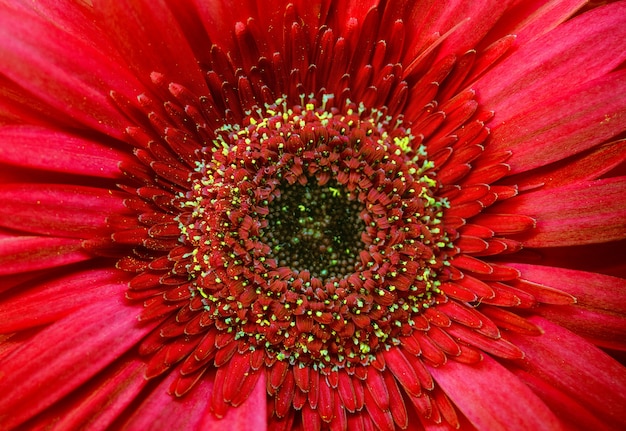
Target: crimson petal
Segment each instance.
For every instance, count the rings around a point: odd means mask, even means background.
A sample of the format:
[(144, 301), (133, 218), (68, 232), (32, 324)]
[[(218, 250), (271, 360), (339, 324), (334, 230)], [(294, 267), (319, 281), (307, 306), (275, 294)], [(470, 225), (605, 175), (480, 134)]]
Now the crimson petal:
[[(504, 211), (525, 214), (537, 219), (537, 227), (526, 235), (521, 236), (525, 245), (531, 247), (542, 247), (561, 246), (607, 242), (620, 239), (626, 236), (626, 181), (625, 177), (614, 178), (578, 183), (571, 185), (548, 190), (538, 190), (512, 198), (501, 204)], [(560, 199), (554, 199), (555, 194)]]
[[(122, 355), (150, 331), (151, 326), (139, 326), (135, 318), (136, 310), (122, 305), (117, 296), (87, 305), (63, 319), (43, 330), (28, 342), (3, 359), (0, 365), (3, 374), (0, 384), (0, 393), (9, 394), (0, 406), (0, 422), (6, 427), (10, 428), (26, 420), (66, 395), (93, 376), (116, 358)], [(37, 358), (37, 360), (23, 360), (19, 358)], [(107, 315), (106, 319), (93, 317)]]
[[(510, 339), (526, 352), (526, 357), (522, 364), (524, 370), (542, 379), (587, 406), (607, 423), (614, 422), (617, 428), (626, 428), (626, 418), (623, 413), (626, 405), (626, 371), (622, 365), (575, 334), (540, 317), (532, 317), (528, 319), (544, 330), (544, 335), (540, 337), (527, 337), (513, 333), (510, 334)], [(564, 368), (569, 371), (564, 373)]]
[(0, 238), (0, 274), (15, 274), (23, 272), (57, 267), (90, 259), (94, 256), (81, 249), (81, 240), (68, 238), (52, 238), (29, 236)]
[[(519, 430), (557, 430), (561, 429), (559, 421), (545, 405), (523, 382), (501, 365), (486, 355), (482, 361), (472, 366), (451, 361), (441, 367), (428, 367), (437, 382), (471, 423), (479, 429), (494, 431)], [(515, 405), (514, 410), (509, 407)]]

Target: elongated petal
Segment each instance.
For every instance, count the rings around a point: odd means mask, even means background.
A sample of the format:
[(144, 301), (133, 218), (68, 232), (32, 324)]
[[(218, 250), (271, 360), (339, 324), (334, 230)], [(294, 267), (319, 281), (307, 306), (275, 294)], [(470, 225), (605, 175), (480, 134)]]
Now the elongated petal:
[(459, 1), (454, 5), (446, 4), (441, 28), (446, 29), (453, 28), (457, 23), (461, 23), (445, 41), (439, 54), (439, 59), (452, 53), (464, 52), (475, 47), (493, 26), (502, 15), (506, 8), (505, 2), (493, 3), (486, 1), (473, 1), (471, 2)]
[(626, 284), (623, 279), (595, 273), (551, 267), (514, 263), (510, 265), (520, 270), (525, 279), (555, 287), (572, 295), (577, 299), (577, 303), (569, 307), (552, 306), (539, 308), (536, 312), (552, 321), (561, 325), (591, 341), (595, 344), (614, 349), (626, 350), (626, 305), (624, 301), (626, 294)]
[(519, 270), (522, 274), (521, 278), (558, 289), (573, 295), (576, 299), (578, 305), (589, 308), (602, 309), (626, 314), (626, 303), (624, 299), (626, 295), (626, 284), (623, 279), (596, 273), (548, 266), (535, 265), (511, 262), (506, 264)]
[(94, 257), (81, 248), (81, 241), (77, 239), (65, 238), (48, 238), (44, 237), (22, 236), (24, 237), (0, 238), (0, 275), (34, 271), (48, 268), (52, 268), (89, 259)]
[(94, 379), (74, 392), (59, 405), (47, 410), (28, 423), (30, 429), (45, 429), (54, 423), (54, 431), (73, 431), (79, 429), (88, 429), (92, 431), (105, 431), (109, 429), (121, 413), (139, 396), (147, 381), (143, 376), (145, 364), (140, 359), (125, 359), (104, 370)]
[(42, 128), (19, 126), (8, 126), (1, 129), (0, 138), (0, 159), (4, 162), (27, 168), (34, 168), (46, 171), (51, 171), (105, 178), (121, 178), (122, 174), (118, 167), (119, 163), (124, 161), (128, 163), (132, 160), (129, 154), (105, 145), (83, 138)]
[(626, 161), (626, 140), (620, 140), (601, 145), (547, 166), (529, 171), (507, 178), (507, 182), (516, 183), (520, 189), (531, 188), (541, 185), (543, 189), (569, 185), (577, 182), (595, 180), (619, 166)]
[[(0, 72), (48, 105), (53, 117), (59, 112), (66, 113), (65, 118), (72, 124), (81, 124), (118, 138), (123, 138), (125, 121), (121, 114), (114, 106), (108, 96), (110, 89), (114, 87), (119, 91), (127, 90), (125, 94), (132, 94), (128, 85), (135, 81), (122, 66), (122, 62), (117, 62), (101, 53), (91, 45), (69, 35), (51, 23), (36, 15), (6, 10), (7, 6), (0, 5), (0, 38), (3, 42), (0, 46)], [(33, 37), (32, 31), (40, 32), (38, 37)], [(101, 80), (104, 75), (109, 82), (105, 83)], [(99, 71), (98, 75), (93, 74), (95, 70)]]
[(0, 405), (0, 423), (9, 428), (22, 422), (50, 405), (57, 400), (68, 394), (124, 353), (152, 328), (146, 325), (140, 326), (135, 318), (137, 310), (122, 303), (117, 295), (83, 307), (75, 313), (45, 329), (6, 358), (0, 364), (3, 375), (0, 381), (0, 393), (4, 394), (3, 401)]
[[(610, 71), (624, 61), (626, 52), (623, 48), (623, 41), (626, 37), (626, 28), (623, 23), (626, 12), (626, 3), (614, 3), (606, 7), (599, 8), (576, 18), (558, 27), (554, 30), (522, 47), (507, 59), (481, 78), (474, 86), (480, 101), (484, 103), (485, 109), (491, 109), (496, 113), (492, 124), (500, 124), (536, 105), (550, 104), (562, 94), (583, 83), (597, 78)], [(603, 50), (595, 49), (601, 43)]]
[[(150, 79), (149, 74), (154, 71), (164, 74), (167, 78), (184, 85), (198, 94), (203, 94), (207, 92), (204, 78), (199, 69), (189, 45), (168, 7), (163, 0), (157, 0), (149, 3), (126, 0), (99, 0), (93, 10), (93, 17), (103, 28), (108, 40), (115, 45), (127, 64), (131, 67), (139, 79), (146, 82)], [(167, 32), (162, 32), (158, 38), (154, 38), (154, 32), (167, 27)], [(171, 55), (164, 56), (163, 52), (167, 52)], [(173, 51), (170, 47), (176, 47)]]
[(93, 269), (74, 273), (31, 287), (8, 298), (0, 303), (0, 333), (10, 333), (46, 324), (56, 320), (79, 308), (92, 303), (94, 296), (109, 296), (122, 295), (127, 286), (124, 274), (118, 271), (109, 269), (97, 270)]
[[(560, 430), (559, 421), (538, 397), (522, 382), (514, 375), (490, 357), (486, 356), (481, 362), (472, 366), (449, 360), (443, 367), (428, 367), (434, 378), (448, 396), (477, 429), (494, 431), (503, 430)], [(512, 404), (516, 407), (511, 409)]]
[(107, 216), (126, 212), (122, 197), (118, 193), (111, 190), (80, 186), (37, 184), (9, 184), (0, 186), (0, 201), (4, 202), (0, 210), (0, 225), (23, 231), (51, 236), (75, 238), (87, 238), (92, 235), (106, 232)]
[(501, 33), (510, 34), (515, 34), (517, 39), (517, 43), (524, 43), (550, 31), (570, 17), (581, 7), (588, 1), (583, 0), (553, 0), (549, 1), (527, 1), (518, 3), (513, 19), (520, 19), (519, 23), (505, 21), (504, 28), (499, 29)]
[(599, 431), (611, 431), (612, 427), (601, 418), (595, 417), (588, 407), (584, 405), (578, 400), (569, 396), (546, 382), (532, 375), (520, 370), (513, 370), (516, 375), (527, 384), (537, 395), (543, 399), (546, 403), (565, 424), (568, 430), (575, 430), (586, 431), (590, 430)]
[(519, 114), (492, 130), (492, 139), (489, 145), (490, 151), (496, 152), (508, 149), (513, 150), (513, 155), (507, 162), (511, 167), (511, 174), (522, 172), (557, 161), (597, 145), (619, 133), (626, 128), (626, 99), (614, 95), (626, 93), (626, 70), (604, 76), (551, 101)]
[(128, 431), (142, 430), (165, 431), (179, 431), (213, 429), (237, 430), (242, 429), (250, 429), (262, 431), (266, 429), (266, 400), (265, 383), (262, 379), (258, 382), (252, 394), (240, 408), (229, 410), (223, 419), (217, 419), (211, 414), (209, 406), (214, 383), (209, 379), (201, 380), (184, 398), (173, 400), (167, 389), (177, 376), (175, 371), (159, 384), (146, 394), (141, 404), (132, 411), (129, 417), (125, 419), (122, 429)]
[(524, 370), (542, 379), (592, 409), (604, 422), (617, 424), (616, 429), (626, 427), (626, 419), (624, 415), (624, 406), (626, 406), (626, 371), (622, 365), (580, 337), (569, 331), (540, 317), (533, 317), (528, 319), (542, 328), (545, 333), (539, 337), (525, 337), (514, 333), (510, 334), (512, 340), (525, 351)]
[(555, 306), (546, 306), (537, 310), (537, 314), (585, 338), (596, 345), (616, 350), (626, 350), (626, 315), (603, 310), (588, 309), (580, 307), (566, 308)]
[[(208, 405), (210, 401), (211, 383), (205, 381), (195, 386), (188, 396), (174, 403), (167, 389), (176, 374), (172, 373), (149, 392), (138, 407), (133, 409), (132, 416), (125, 421), (123, 429), (128, 431), (146, 429), (161, 431), (169, 430), (176, 431), (182, 431), (197, 428), (200, 422), (208, 410)], [(184, 410), (184, 414), (179, 413)]]
[(520, 195), (502, 204), (505, 211), (528, 215), (538, 220), (535, 228), (521, 238), (527, 247), (550, 247), (607, 242), (624, 238), (626, 234), (626, 176), (610, 179), (584, 182), (547, 190), (539, 190)]

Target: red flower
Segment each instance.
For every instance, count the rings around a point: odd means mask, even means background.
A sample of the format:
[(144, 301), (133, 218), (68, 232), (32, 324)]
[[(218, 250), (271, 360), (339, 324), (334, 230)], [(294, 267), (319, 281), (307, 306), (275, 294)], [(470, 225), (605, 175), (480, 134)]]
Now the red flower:
[(506, 2), (284, 2), (170, 1), (93, 1), (2, 2), (0, 9), (0, 160), (2, 167), (0, 222), (0, 423), (2, 429), (128, 429), (132, 430), (255, 429), (520, 429), (622, 429), (626, 424), (625, 316), (626, 178), (624, 174), (626, 115), (626, 1), (580, 9), (584, 1)]

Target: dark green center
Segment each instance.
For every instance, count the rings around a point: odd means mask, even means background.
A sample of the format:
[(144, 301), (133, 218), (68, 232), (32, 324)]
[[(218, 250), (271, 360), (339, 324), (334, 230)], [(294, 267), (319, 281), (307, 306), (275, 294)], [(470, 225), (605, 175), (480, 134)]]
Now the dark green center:
[(281, 195), (270, 203), (267, 219), (268, 223), (263, 236), (279, 266), (284, 266), (299, 271), (308, 270), (312, 276), (324, 279), (341, 278), (354, 272), (359, 253), (364, 247), (361, 237), (365, 226), (359, 215), (364, 208), (360, 202), (348, 199), (348, 195), (341, 186), (328, 184), (321, 186), (313, 180), (305, 185), (287, 185), (281, 188)]

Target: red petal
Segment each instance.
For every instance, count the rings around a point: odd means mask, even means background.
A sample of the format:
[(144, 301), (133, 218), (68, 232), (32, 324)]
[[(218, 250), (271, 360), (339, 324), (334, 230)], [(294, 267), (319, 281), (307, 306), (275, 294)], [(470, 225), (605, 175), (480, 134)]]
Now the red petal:
[(467, 302), (472, 302), (477, 300), (478, 296), (473, 292), (457, 283), (451, 282), (447, 282), (441, 284), (440, 288), (448, 297), (453, 298), (460, 301)]
[[(292, 403), (295, 391), (298, 390), (294, 383), (293, 373), (288, 372), (282, 384), (278, 389), (274, 399), (275, 408), (274, 413), (279, 417), (286, 417), (292, 408)], [(320, 382), (320, 393), (323, 386), (327, 387), (326, 382)], [(329, 407), (332, 409), (332, 405), (327, 404), (321, 407)], [(328, 419), (332, 418), (332, 410)], [(326, 390), (327, 394), (330, 390)], [(326, 409), (323, 413), (327, 413)], [(321, 403), (317, 405), (320, 407)]]
[(440, 365), (445, 363), (447, 359), (442, 349), (428, 337), (424, 334), (420, 332), (416, 331), (413, 334), (413, 338), (418, 341), (420, 349), (420, 354), (422, 358), (428, 361), (432, 364), (436, 365)]
[(480, 298), (494, 298), (495, 294), (494, 290), (490, 286), (484, 282), (473, 277), (466, 275), (461, 279), (454, 281), (469, 290), (473, 292)]
[(507, 235), (519, 233), (526, 231), (535, 227), (535, 220), (532, 218), (524, 215), (516, 214), (481, 214), (472, 219), (471, 222), (477, 224), (485, 226), (495, 233), (497, 235)]
[[(622, 63), (626, 54), (623, 48), (623, 41), (626, 37), (626, 28), (623, 24), (626, 7), (623, 3), (614, 3), (605, 7), (599, 8), (573, 19), (541, 37), (523, 46), (508, 58), (482, 77), (474, 86), (479, 100), (484, 104), (484, 108), (495, 112), (494, 122), (501, 123), (522, 112), (529, 110), (532, 106), (552, 103), (556, 97), (583, 83), (604, 75)], [(602, 45), (601, 51), (595, 48)]]
[(245, 388), (242, 387), (246, 377), (249, 374), (251, 366), (250, 361), (250, 352), (243, 354), (235, 353), (226, 366), (228, 370), (225, 379), (223, 389), (223, 395), (226, 402), (231, 402), (236, 395), (238, 391), (245, 391)]
[[(318, 412), (305, 403), (302, 410), (302, 417), (303, 427), (304, 431), (318, 431), (322, 429), (322, 422)], [(292, 426), (288, 428), (285, 428), (285, 431), (292, 430)]]
[(624, 299), (626, 295), (626, 285), (622, 278), (615, 277), (589, 272), (553, 267), (515, 263), (511, 263), (507, 265), (517, 268), (521, 272), (524, 279), (556, 288), (574, 296), (578, 305), (588, 308), (602, 309), (626, 314), (626, 303)]
[(114, 270), (88, 270), (83, 272), (79, 272), (31, 287), (12, 296), (0, 303), (0, 333), (9, 333), (46, 324), (63, 317), (75, 310), (93, 302), (94, 296), (115, 296), (122, 293), (127, 287), (124, 274)]
[(598, 145), (616, 135), (626, 128), (626, 102), (622, 99), (614, 95), (626, 92), (626, 71), (620, 71), (600, 78), (539, 106), (534, 106), (527, 112), (522, 112), (510, 119), (506, 123), (492, 129), (492, 138), (489, 144), (489, 151), (497, 151), (505, 149), (513, 149), (513, 155), (507, 162), (511, 167), (511, 174), (523, 172), (558, 161)]
[(459, 420), (455, 409), (453, 405), (449, 399), (443, 391), (438, 388), (434, 392), (434, 403), (437, 407), (441, 415), (451, 427), (453, 429), (459, 429), (460, 427)]
[(387, 366), (391, 371), (397, 380), (408, 393), (416, 396), (421, 393), (421, 386), (418, 378), (414, 370), (409, 361), (401, 349), (397, 347), (393, 347), (388, 350), (383, 351), (383, 355)]
[(51, 236), (78, 238), (87, 238), (96, 234), (106, 232), (107, 224), (106, 220), (107, 216), (116, 213), (123, 213), (127, 211), (119, 194), (110, 190), (70, 185), (22, 184), (0, 185), (0, 201), (4, 202), (0, 209), (0, 223), (4, 226), (19, 230)]
[(499, 328), (507, 329), (527, 335), (539, 335), (542, 333), (540, 328), (530, 322), (526, 319), (514, 313), (499, 307), (485, 306), (481, 306), (481, 312), (496, 324)]
[(14, 274), (27, 271), (29, 272), (44, 269), (57, 267), (90, 259), (92, 256), (82, 250), (81, 245), (81, 241), (77, 239), (57, 238), (34, 237), (22, 236), (24, 237), (0, 238), (0, 274)]
[(547, 306), (539, 308), (536, 313), (591, 341), (593, 344), (611, 349), (620, 350), (626, 350), (626, 315), (614, 313), (602, 310), (586, 309), (575, 306), (570, 307), (554, 306)]
[(493, 273), (493, 268), (487, 263), (481, 260), (468, 255), (461, 254), (454, 257), (451, 263), (454, 267), (464, 270), (472, 272), (478, 274), (485, 275)]
[(453, 5), (446, 5), (444, 8), (444, 13), (439, 22), (440, 27), (437, 31), (451, 27), (453, 23), (462, 22), (460, 28), (453, 33), (444, 43), (440, 55), (450, 52), (454, 53), (461, 52), (474, 48), (476, 45), (500, 18), (506, 9), (506, 5), (503, 3), (494, 4), (486, 1), (477, 1), (473, 2), (458, 2)]
[(490, 430), (508, 430), (561, 429), (559, 421), (538, 397), (520, 380), (490, 357), (485, 356), (483, 361), (472, 366), (450, 361), (442, 367), (429, 367), (434, 378), (457, 408), (479, 429)]
[[(132, 409), (132, 415), (124, 420), (122, 430), (163, 430), (182, 431), (192, 429), (201, 429), (200, 425), (207, 415), (209, 409), (208, 405), (210, 401), (211, 386), (210, 382), (203, 382), (195, 386), (187, 396), (174, 401), (169, 393), (168, 388), (176, 377), (176, 373), (172, 373), (142, 399), (142, 403)], [(180, 408), (184, 410), (185, 414), (180, 414)]]
[(457, 325), (453, 325), (446, 331), (451, 335), (458, 338), (462, 341), (483, 351), (502, 358), (511, 359), (521, 359), (525, 354), (515, 345), (501, 338), (495, 339), (487, 337), (463, 326)]
[(608, 242), (626, 237), (626, 207), (623, 203), (626, 199), (626, 177), (620, 177), (587, 182), (546, 190), (538, 190), (512, 198), (501, 204), (504, 211), (528, 215), (537, 219), (537, 228), (522, 236), (524, 244), (531, 247), (548, 247)]
[[(132, 155), (96, 142), (68, 134), (35, 127), (15, 126), (7, 126), (2, 129), (0, 152), (0, 159), (4, 162), (26, 167), (49, 171), (61, 172), (95, 177), (114, 178), (121, 178), (122, 174), (118, 167), (120, 161), (132, 162)], [(33, 145), (34, 141), (38, 145)]]
[[(114, 87), (131, 95), (136, 82), (131, 74), (124, 69), (118, 58), (104, 53), (94, 47), (106, 45), (106, 38), (95, 37), (92, 44), (63, 30), (61, 25), (56, 25), (34, 14), (3, 10), (0, 14), (0, 40), (5, 41), (0, 46), (0, 56), (3, 60), (0, 66), (3, 74), (45, 102), (50, 108), (45, 108), (50, 118), (55, 118), (60, 113), (64, 114), (63, 121), (71, 121), (70, 125), (77, 126), (72, 119), (93, 129), (123, 140), (126, 120), (113, 104), (108, 96), (109, 90)], [(91, 33), (98, 34), (92, 26)]]
[(404, 401), (403, 396), (398, 387), (397, 382), (391, 373), (384, 373), (384, 377), (390, 398), (390, 408), (394, 421), (400, 428), (405, 429), (408, 424), (408, 417), (406, 407)]
[[(350, 412), (355, 412), (357, 408), (356, 396), (354, 390), (352, 379), (344, 370), (340, 370), (338, 376), (338, 380), (337, 391), (345, 408)], [(308, 374), (307, 379), (308, 381)]]
[(547, 286), (522, 279), (513, 284), (519, 289), (532, 295), (535, 299), (538, 302), (546, 304), (559, 305), (570, 305), (576, 303), (576, 298), (572, 295), (560, 290), (555, 289)]
[(389, 396), (385, 382), (384, 383), (383, 372), (379, 372), (378, 370), (370, 369), (367, 376), (365, 383), (372, 400), (377, 404), (379, 408), (384, 409), (388, 409), (389, 405)]
[(613, 429), (610, 425), (603, 421), (602, 417), (595, 417), (593, 413), (589, 411), (589, 406), (585, 406), (575, 399), (570, 397), (548, 383), (533, 375), (523, 371), (515, 370), (515, 374), (529, 386), (546, 404), (566, 425), (568, 430), (573, 430), (586, 431), (590, 430), (599, 431), (610, 431)]
[(454, 241), (454, 245), (459, 248), (461, 252), (470, 254), (484, 252), (488, 247), (488, 243), (484, 240), (480, 238), (466, 235), (462, 235)]
[(126, 352), (151, 330), (151, 326), (139, 326), (136, 319), (137, 310), (120, 302), (118, 296), (85, 306), (76, 312), (46, 328), (3, 360), (0, 367), (5, 373), (0, 382), (0, 390), (12, 397), (6, 398), (0, 406), (0, 421), (9, 428), (20, 423), (51, 405), (71, 392)]
[(440, 327), (433, 326), (428, 332), (425, 336), (431, 340), (438, 346), (448, 355), (456, 356), (460, 355), (461, 351), (459, 345), (450, 337), (446, 331), (439, 328)]
[(379, 431), (393, 431), (395, 428), (394, 421), (390, 411), (388, 408), (383, 409), (379, 407), (372, 397), (371, 393), (369, 391), (365, 391), (365, 405), (370, 418), (375, 425)]
[(34, 421), (29, 422), (29, 429), (45, 429), (54, 422), (55, 429), (68, 431), (81, 429), (100, 430), (109, 429), (118, 417), (140, 394), (147, 382), (143, 377), (143, 361), (136, 359), (122, 361), (109, 368), (97, 378), (91, 381), (85, 386), (80, 388), (64, 399), (62, 403), (38, 415)]
[(579, 182), (594, 180), (599, 178), (626, 161), (626, 139), (601, 145), (550, 165), (507, 178), (507, 182), (517, 184), (521, 190), (533, 188), (541, 184), (543, 189), (569, 185)]
[(623, 366), (605, 353), (594, 347), (582, 338), (567, 330), (540, 317), (531, 317), (530, 321), (536, 324), (544, 330), (544, 335), (537, 337), (527, 337), (513, 333), (510, 334), (510, 339), (525, 351), (526, 357), (522, 367), (529, 373), (538, 377), (577, 400), (608, 422), (614, 421), (617, 430), (626, 427), (626, 418), (623, 413), (626, 405), (626, 371)]
[(334, 398), (333, 396), (334, 390), (326, 380), (327, 379), (320, 378), (320, 383), (318, 389), (318, 398), (317, 409), (321, 418), (325, 422), (330, 422), (334, 415)]
[[(150, 5), (133, 1), (118, 1), (104, 1), (97, 7), (92, 9), (93, 15), (92, 19), (98, 22), (106, 36), (106, 40), (115, 45), (126, 64), (133, 68), (133, 74), (144, 79), (149, 79), (149, 73), (155, 70), (165, 75), (167, 79), (183, 85), (196, 94), (205, 94), (207, 91), (202, 74), (199, 69), (196, 58), (189, 45), (189, 40), (185, 38), (180, 26), (176, 21), (170, 9), (163, 3), (159, 3)], [(154, 38), (155, 31), (159, 33), (160, 37)], [(164, 28), (168, 28), (167, 32), (159, 32)], [(134, 43), (127, 43), (130, 39)], [(163, 53), (170, 54), (165, 57)]]
[(502, 31), (508, 34), (516, 34), (518, 43), (523, 43), (549, 31), (570, 17), (588, 1), (585, 0), (561, 0), (557, 1), (547, 1), (517, 3), (515, 11), (515, 15), (512, 20), (504, 23), (504, 25), (509, 25), (513, 24), (515, 25)]

